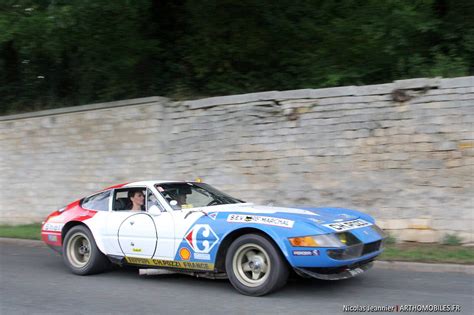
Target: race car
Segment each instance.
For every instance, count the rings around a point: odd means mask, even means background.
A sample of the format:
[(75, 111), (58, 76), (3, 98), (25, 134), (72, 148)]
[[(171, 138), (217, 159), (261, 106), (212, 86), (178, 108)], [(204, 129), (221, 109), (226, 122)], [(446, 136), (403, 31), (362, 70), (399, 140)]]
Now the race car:
[(163, 181), (155, 180), (116, 185), (76, 201), (50, 214), (42, 225), (42, 240), (49, 246), (62, 254), (64, 262), (73, 273), (80, 275), (94, 274), (107, 270), (111, 264), (132, 265), (141, 268), (163, 269), (211, 278), (228, 278), (233, 286), (242, 294), (253, 296), (264, 295), (283, 287), (292, 271), (300, 276), (331, 280), (345, 279), (361, 274), (372, 266), (374, 259), (383, 251), (384, 233), (369, 215), (353, 210), (338, 208), (291, 208), (257, 205), (235, 198), (199, 181)]

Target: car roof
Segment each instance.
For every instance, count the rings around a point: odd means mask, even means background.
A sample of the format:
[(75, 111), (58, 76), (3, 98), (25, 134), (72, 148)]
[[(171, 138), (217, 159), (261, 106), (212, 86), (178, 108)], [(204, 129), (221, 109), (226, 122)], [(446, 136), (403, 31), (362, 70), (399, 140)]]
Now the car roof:
[(191, 182), (193, 181), (177, 180), (147, 180), (145, 181), (141, 181), (131, 182), (123, 185), (122, 187), (144, 186), (152, 186), (156, 184), (167, 183), (182, 183)]

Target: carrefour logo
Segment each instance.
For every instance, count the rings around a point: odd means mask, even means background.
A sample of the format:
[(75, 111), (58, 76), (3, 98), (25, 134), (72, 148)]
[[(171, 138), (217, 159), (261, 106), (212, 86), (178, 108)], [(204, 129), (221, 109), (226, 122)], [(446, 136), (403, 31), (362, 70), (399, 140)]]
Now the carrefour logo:
[(219, 239), (218, 237), (209, 225), (205, 224), (196, 224), (188, 233), (185, 237), (187, 242), (195, 252), (200, 253), (209, 253), (214, 246), (218, 243)]

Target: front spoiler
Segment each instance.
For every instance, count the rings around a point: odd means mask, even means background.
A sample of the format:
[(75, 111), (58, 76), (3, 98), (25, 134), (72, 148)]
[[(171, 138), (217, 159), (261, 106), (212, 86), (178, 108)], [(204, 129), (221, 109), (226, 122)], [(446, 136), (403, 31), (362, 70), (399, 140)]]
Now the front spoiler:
[[(323, 268), (302, 268), (294, 267), (295, 272), (299, 275), (303, 277), (310, 278), (315, 278), (325, 280), (340, 280), (350, 278), (358, 275), (363, 273), (369, 269), (373, 266), (373, 261), (371, 261), (366, 263), (357, 265), (349, 266), (342, 268), (337, 268), (333, 273), (329, 272)], [(320, 269), (321, 271), (317, 270)]]

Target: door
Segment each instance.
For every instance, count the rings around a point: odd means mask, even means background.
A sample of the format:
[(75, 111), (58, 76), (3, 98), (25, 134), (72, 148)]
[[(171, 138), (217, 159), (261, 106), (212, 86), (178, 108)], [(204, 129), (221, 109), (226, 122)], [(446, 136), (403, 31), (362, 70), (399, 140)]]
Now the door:
[(157, 248), (158, 238), (157, 231), (153, 217), (146, 213), (135, 213), (137, 214), (132, 214), (125, 219), (121, 224), (118, 231), (118, 239), (120, 248), (125, 256), (129, 257), (152, 258), (154, 255)]
[[(107, 233), (113, 241), (114, 254), (120, 256), (143, 258), (159, 258), (172, 260), (174, 257), (174, 221), (172, 215), (165, 210), (152, 191), (144, 187), (129, 187), (115, 190), (109, 219), (107, 223)], [(145, 203), (143, 206), (144, 211), (134, 211), (130, 210), (131, 204), (127, 201), (138, 191), (145, 196)]]

